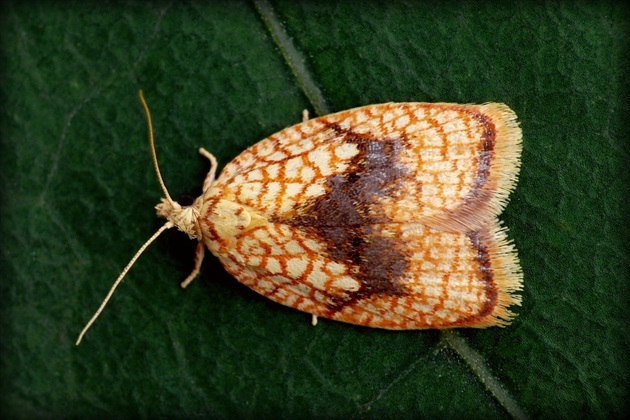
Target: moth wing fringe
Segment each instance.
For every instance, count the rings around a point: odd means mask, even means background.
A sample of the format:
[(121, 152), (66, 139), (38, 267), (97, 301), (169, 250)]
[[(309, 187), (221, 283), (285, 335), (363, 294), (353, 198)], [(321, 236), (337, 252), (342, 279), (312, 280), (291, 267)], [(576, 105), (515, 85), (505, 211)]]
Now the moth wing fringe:
[(491, 255), (493, 278), (497, 292), (497, 302), (491, 314), (486, 321), (480, 323), (478, 327), (498, 326), (503, 327), (508, 326), (517, 314), (508, 308), (512, 306), (520, 306), (523, 298), (518, 292), (523, 291), (523, 275), (516, 248), (512, 240), (508, 238), (507, 233), (508, 229), (496, 218), (482, 234), (481, 238), (487, 245), (487, 252)]
[(516, 187), (521, 164), (522, 140), (522, 132), (519, 126), (516, 115), (507, 105), (500, 103), (487, 103), (477, 106), (479, 111), (491, 118), (495, 126), (495, 141), (488, 179), (480, 190), (455, 210), (446, 212), (442, 215), (425, 217), (424, 223), (436, 229), (465, 232), (471, 230), (477, 230), (485, 225), (493, 218), (499, 215), (508, 203), (510, 194)]

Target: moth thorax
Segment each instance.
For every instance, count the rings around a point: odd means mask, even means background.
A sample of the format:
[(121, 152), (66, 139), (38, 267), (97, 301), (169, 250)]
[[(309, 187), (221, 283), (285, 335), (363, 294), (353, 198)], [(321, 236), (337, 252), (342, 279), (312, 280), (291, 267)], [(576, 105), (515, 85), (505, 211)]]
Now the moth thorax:
[(236, 239), (246, 232), (257, 227), (268, 223), (266, 217), (260, 214), (253, 209), (228, 199), (220, 199), (202, 207), (205, 222), (204, 229), (208, 230), (209, 236), (208, 248), (214, 253), (221, 253), (230, 252), (236, 243)]
[(172, 223), (181, 231), (185, 233), (192, 239), (199, 239), (201, 236), (201, 232), (199, 224), (199, 220), (200, 212), (196, 202), (190, 206), (182, 207), (178, 202), (170, 202), (164, 198), (162, 198), (162, 202), (155, 207), (157, 211), (158, 216), (166, 218)]

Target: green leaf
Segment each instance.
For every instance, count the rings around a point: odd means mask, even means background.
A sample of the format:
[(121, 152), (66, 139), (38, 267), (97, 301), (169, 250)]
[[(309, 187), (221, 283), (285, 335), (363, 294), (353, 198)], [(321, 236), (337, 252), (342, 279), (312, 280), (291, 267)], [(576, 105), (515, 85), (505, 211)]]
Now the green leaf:
[[(628, 9), (619, 2), (323, 2), (209, 2), (154, 4), (142, 2), (63, 2), (14, 2), (2, 5), (2, 37), (0, 208), (2, 327), (1, 407), (8, 417), (130, 417), (134, 416), (294, 417), (620, 417), (627, 412), (630, 337), (628, 333), (629, 223), (628, 198), (629, 166)], [(300, 120), (304, 107), (316, 114), (387, 101), (504, 102), (517, 112), (525, 136), (521, 181), (502, 217), (519, 251), (526, 284), (518, 319), (507, 329), (398, 332), (369, 329), (323, 320), (312, 328), (309, 315), (269, 302), (228, 276), (215, 258), (206, 258), (201, 277), (183, 292), (178, 285), (192, 267), (194, 244), (178, 231), (167, 232), (142, 255), (80, 347), (73, 345), (77, 335), (134, 251), (161, 225), (152, 208), (161, 198), (146, 141), (146, 124), (136, 93), (141, 87), (151, 107), (162, 174), (172, 195), (198, 195), (208, 164), (196, 151), (203, 146), (216, 155), (222, 166), (251, 144)]]

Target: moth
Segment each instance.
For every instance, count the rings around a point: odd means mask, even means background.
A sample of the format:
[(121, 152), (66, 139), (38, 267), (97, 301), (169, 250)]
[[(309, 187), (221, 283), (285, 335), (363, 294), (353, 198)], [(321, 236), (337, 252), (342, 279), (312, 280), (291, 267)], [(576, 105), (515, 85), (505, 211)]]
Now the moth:
[(206, 247), (232, 276), (255, 291), (279, 303), (311, 314), (314, 325), (319, 317), (371, 327), (399, 330), (438, 328), (507, 326), (516, 314), (509, 307), (521, 304), (522, 274), (516, 251), (498, 218), (517, 182), (523, 138), (514, 112), (504, 104), (463, 105), (448, 103), (388, 103), (365, 106), (311, 119), (304, 115), (304, 121), (270, 136), (239, 154), (216, 179), (217, 159), (202, 147), (198, 152), (210, 161), (210, 169), (203, 183), (202, 194), (189, 204), (173, 201), (162, 180), (156, 156), (150, 112), (141, 91), (140, 98), (147, 117), (150, 144), (157, 177), (165, 196), (156, 207), (158, 215), (168, 220), (140, 249), (117, 279), (103, 303), (78, 337), (78, 345), (136, 259), (163, 231), (175, 227), (197, 241), (193, 270), (180, 286), (185, 287), (199, 274)]

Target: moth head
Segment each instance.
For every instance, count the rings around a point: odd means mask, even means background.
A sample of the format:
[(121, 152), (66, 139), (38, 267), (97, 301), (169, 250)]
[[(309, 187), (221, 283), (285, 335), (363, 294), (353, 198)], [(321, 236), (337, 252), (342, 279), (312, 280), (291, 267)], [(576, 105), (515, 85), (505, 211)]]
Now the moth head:
[(178, 202), (170, 201), (166, 198), (162, 198), (160, 203), (155, 207), (157, 211), (158, 216), (165, 218), (180, 230), (188, 235), (190, 239), (199, 239), (201, 236), (200, 226), (198, 221), (200, 213), (198, 201), (197, 199), (190, 205), (183, 205)]

